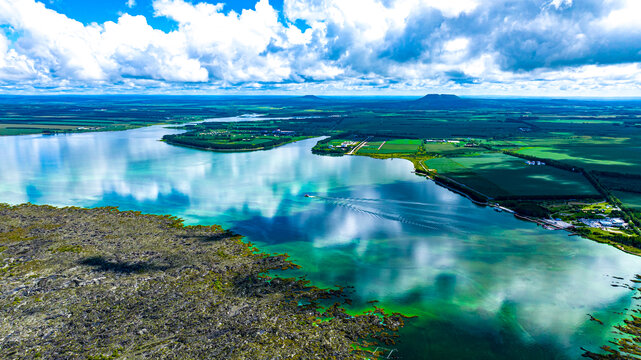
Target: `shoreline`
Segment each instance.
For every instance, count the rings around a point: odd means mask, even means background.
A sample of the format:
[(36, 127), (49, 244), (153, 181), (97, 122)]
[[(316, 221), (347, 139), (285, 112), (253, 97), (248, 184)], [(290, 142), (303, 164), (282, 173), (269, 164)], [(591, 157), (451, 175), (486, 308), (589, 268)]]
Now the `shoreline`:
[(641, 249), (637, 249), (632, 247), (627, 248), (622, 244), (612, 241), (605, 240), (597, 238), (593, 238), (585, 236), (574, 231), (575, 228), (562, 228), (545, 222), (544, 219), (532, 217), (517, 213), (515, 210), (507, 208), (498, 204), (494, 204), (487, 202), (482, 202), (475, 200), (461, 190), (453, 188), (446, 184), (438, 181), (425, 174), (414, 171), (417, 174), (422, 174), (418, 176), (424, 176), (438, 185), (462, 196), (470, 200), (475, 204), (493, 208), (513, 214), (514, 217), (520, 220), (535, 223), (541, 226), (548, 226), (554, 228), (546, 230), (560, 230), (569, 233), (568, 236), (579, 236), (585, 239), (599, 243), (609, 245), (616, 248), (616, 249), (635, 256), (641, 256)]
[[(547, 222), (543, 219), (520, 214), (513, 209), (508, 208), (501, 205), (492, 203), (488, 201), (481, 201), (474, 198), (475, 193), (483, 195), (472, 189), (474, 193), (470, 194), (464, 190), (469, 187), (462, 184), (458, 184), (462, 188), (456, 188), (447, 183), (447, 181), (439, 181), (447, 177), (435, 176), (435, 174), (429, 171), (418, 169), (415, 167), (411, 172), (419, 176), (424, 177), (444, 188), (468, 199), (473, 203), (480, 206), (493, 208), (510, 213), (516, 218), (523, 221), (534, 223), (543, 227), (552, 227), (545, 230), (561, 230), (567, 232), (569, 236), (579, 236), (585, 239), (599, 243), (609, 245), (628, 254), (636, 256), (641, 256), (641, 250), (630, 246), (613, 241), (604, 239), (588, 237), (575, 231), (576, 227), (568, 228), (563, 228)], [(414, 165), (416, 164), (410, 159), (401, 156), (395, 157), (391, 156), (382, 158), (373, 156), (353, 154), (352, 156), (364, 156), (381, 160), (389, 158), (392, 159), (402, 159), (410, 161)], [(458, 183), (452, 180), (453, 183)]]
[(307, 140), (312, 138), (316, 138), (316, 136), (308, 137), (301, 139), (294, 140), (285, 142), (284, 143), (269, 147), (254, 148), (246, 149), (224, 149), (208, 148), (197, 146), (185, 144), (167, 139), (163, 139), (157, 140), (166, 143), (173, 146), (189, 148), (191, 149), (207, 151), (221, 153), (238, 153), (258, 151), (263, 151), (270, 150), (293, 143), (300, 141)]

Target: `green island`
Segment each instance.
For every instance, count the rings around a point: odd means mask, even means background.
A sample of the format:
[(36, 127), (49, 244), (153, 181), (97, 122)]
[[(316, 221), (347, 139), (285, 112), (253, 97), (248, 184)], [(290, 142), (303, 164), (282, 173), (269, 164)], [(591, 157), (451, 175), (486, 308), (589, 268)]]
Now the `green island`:
[(256, 150), (267, 150), (293, 142), (309, 138), (311, 136), (298, 136), (294, 131), (269, 130), (247, 131), (237, 131), (233, 128), (227, 129), (213, 129), (207, 126), (201, 125), (194, 125), (189, 128), (198, 128), (185, 133), (173, 135), (164, 135), (163, 141), (175, 145), (184, 146), (221, 152), (253, 151)]
[(379, 357), (377, 346), (392, 343), (405, 318), (399, 314), (388, 314), (376, 307), (362, 314), (349, 314), (342, 305), (349, 302), (343, 289), (321, 289), (310, 285), (308, 280), (269, 275), (274, 270), (282, 271), (298, 266), (287, 260), (287, 254), (265, 254), (238, 236), (217, 226), (184, 226), (182, 220), (169, 216), (148, 215), (109, 207), (89, 209), (72, 207), (60, 208), (27, 204), (15, 206), (0, 205), (0, 339), (0, 358), (72, 358), (101, 359), (132, 358), (217, 358), (240, 359), (279, 358), (285, 349), (291, 358), (360, 359)]

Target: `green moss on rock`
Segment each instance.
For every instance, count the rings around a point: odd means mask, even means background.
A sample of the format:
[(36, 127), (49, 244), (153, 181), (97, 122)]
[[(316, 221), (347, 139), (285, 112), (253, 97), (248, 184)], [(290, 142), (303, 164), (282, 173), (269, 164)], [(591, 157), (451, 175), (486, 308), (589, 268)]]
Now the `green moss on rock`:
[[(27, 204), (16, 206), (0, 205), (0, 245), (5, 249), (0, 256), (0, 358), (152, 359), (273, 359), (286, 358), (349, 359), (376, 358), (370, 349), (380, 345), (392, 343), (404, 320), (401, 314), (387, 314), (379, 308), (357, 316), (348, 315), (338, 302), (344, 300), (343, 290), (319, 289), (302, 279), (270, 277), (270, 270), (297, 268), (285, 255), (267, 255), (219, 226), (184, 226), (181, 220), (174, 217), (149, 215), (112, 208), (58, 208)], [(323, 308), (320, 303), (336, 298), (336, 305)]]

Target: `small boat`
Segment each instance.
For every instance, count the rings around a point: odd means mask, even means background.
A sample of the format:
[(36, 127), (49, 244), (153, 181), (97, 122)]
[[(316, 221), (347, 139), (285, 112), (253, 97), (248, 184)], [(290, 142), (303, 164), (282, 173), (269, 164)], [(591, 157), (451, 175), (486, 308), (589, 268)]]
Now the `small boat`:
[(309, 194), (305, 194), (304, 197), (308, 198), (311, 197)]
[(502, 212), (502, 209), (497, 207), (496, 208), (495, 206), (494, 211), (498, 212)]

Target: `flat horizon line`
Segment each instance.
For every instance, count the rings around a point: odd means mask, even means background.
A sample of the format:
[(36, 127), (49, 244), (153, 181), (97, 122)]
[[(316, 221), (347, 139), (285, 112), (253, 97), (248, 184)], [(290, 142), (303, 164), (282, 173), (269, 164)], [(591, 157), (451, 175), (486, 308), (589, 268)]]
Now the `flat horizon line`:
[(402, 94), (398, 95), (388, 94), (359, 94), (355, 95), (333, 94), (310, 94), (306, 93), (296, 94), (196, 94), (138, 94), (134, 93), (124, 94), (107, 93), (99, 94), (61, 93), (25, 94), (12, 94), (0, 93), (0, 98), (17, 97), (105, 97), (167, 97), (216, 98), (238, 98), (242, 97), (251, 98), (300, 98), (306, 96), (314, 96), (320, 98), (384, 98), (396, 99), (420, 98), (426, 95), (434, 94), (449, 95), (455, 95), (464, 99), (480, 99), (497, 100), (501, 99), (514, 100), (522, 99), (537, 100), (582, 100), (605, 101), (641, 101), (641, 96), (606, 96), (602, 97), (590, 96), (545, 96), (541, 95), (535, 96), (513, 95), (461, 95), (453, 93), (428, 93), (416, 95), (406, 95)]

